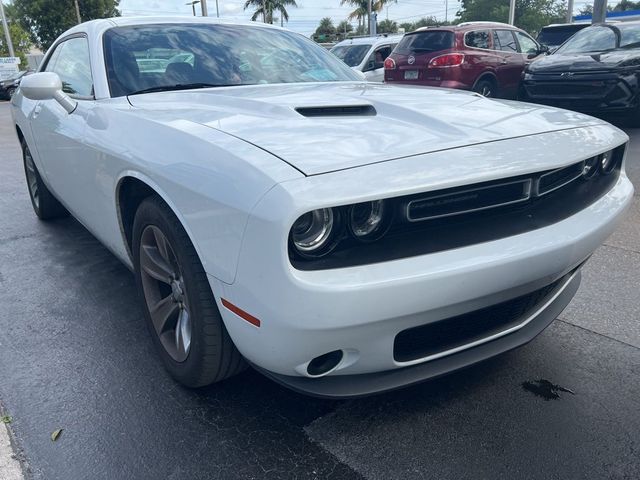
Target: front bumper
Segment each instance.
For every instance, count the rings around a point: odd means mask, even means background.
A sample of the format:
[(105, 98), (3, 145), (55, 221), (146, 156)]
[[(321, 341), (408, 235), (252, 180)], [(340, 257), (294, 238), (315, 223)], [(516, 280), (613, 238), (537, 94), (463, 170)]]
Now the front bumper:
[(523, 83), (523, 87), (526, 101), (579, 111), (587, 113), (599, 113), (624, 114), (637, 108), (639, 100), (639, 85), (637, 73), (623, 74), (603, 72), (597, 73), (577, 73), (569, 77), (566, 72), (561, 74), (566, 76), (561, 78), (560, 73), (540, 75), (526, 74)]
[(526, 325), (512, 333), (483, 344), (434, 360), (408, 367), (359, 375), (331, 375), (315, 379), (277, 374), (253, 365), (268, 377), (281, 384), (296, 391), (318, 397), (335, 399), (354, 398), (397, 389), (438, 377), (475, 364), (523, 345), (534, 339), (541, 332), (558, 316), (571, 300), (578, 289), (581, 278), (580, 269), (570, 275), (553, 297)]
[[(588, 258), (615, 229), (632, 198), (633, 188), (623, 170), (612, 189), (582, 211), (551, 225), (505, 238), (424, 255), (373, 264), (324, 270), (304, 271), (295, 269), (288, 259), (286, 242), (288, 229), (298, 215), (329, 201), (347, 204), (374, 198), (394, 180), (395, 194), (427, 189), (423, 183), (435, 184), (430, 176), (416, 178), (417, 165), (424, 165), (427, 159), (418, 157), (292, 181), (269, 192), (255, 208), (246, 227), (235, 281), (229, 285), (209, 276), (223, 319), (235, 344), (248, 361), (277, 380), (296, 389), (323, 396), (356, 396), (393, 388), (449, 372), (528, 342), (559, 314), (578, 288), (579, 273), (572, 277), (560, 294), (531, 320), (516, 331), (484, 343), (474, 343), (440, 358), (426, 357), (398, 361), (394, 355), (394, 341), (400, 332), (472, 312), (539, 290), (566, 275)], [(604, 125), (526, 139), (530, 154), (521, 164), (538, 172), (561, 157), (569, 164), (620, 144), (626, 137), (617, 130)], [(513, 140), (445, 152), (450, 162), (460, 166), (456, 171), (438, 170), (432, 174), (443, 185), (450, 186), (450, 181), (468, 182), (463, 174), (505, 177), (504, 169), (490, 169), (490, 162), (507, 165), (498, 157), (521, 141)], [(309, 378), (306, 367), (313, 358), (340, 349), (345, 354), (338, 367), (322, 378)], [(258, 328), (221, 305), (221, 297), (260, 320)], [(523, 172), (514, 158), (508, 166)], [(470, 169), (461, 168), (468, 161)]]

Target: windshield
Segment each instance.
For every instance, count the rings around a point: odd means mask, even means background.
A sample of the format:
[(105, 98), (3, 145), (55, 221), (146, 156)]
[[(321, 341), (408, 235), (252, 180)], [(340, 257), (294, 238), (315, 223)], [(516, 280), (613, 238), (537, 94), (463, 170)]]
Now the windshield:
[(431, 31), (419, 32), (405, 35), (395, 49), (395, 53), (405, 54), (437, 51), (453, 48), (454, 42), (454, 34), (450, 31)]
[(597, 52), (614, 49), (617, 45), (617, 36), (615, 30), (609, 26), (593, 26), (584, 29), (578, 32), (572, 37), (555, 52), (558, 54), (565, 54), (580, 53)]
[(566, 26), (568, 27), (555, 27), (547, 29), (543, 28), (537, 37), (537, 41), (541, 44), (549, 46), (557, 46), (563, 43), (578, 31), (586, 27)]
[(620, 24), (615, 27), (620, 31), (621, 36), (620, 41), (620, 47), (624, 48), (625, 47), (637, 46), (636, 44), (640, 43), (640, 25), (636, 24)]
[(323, 48), (299, 35), (286, 31), (241, 25), (160, 24), (112, 28), (104, 33), (104, 46), (107, 77), (112, 96), (116, 97), (146, 91), (198, 87), (302, 82), (349, 81), (359, 80), (356, 74)]
[(354, 67), (360, 65), (364, 59), (365, 56), (370, 49), (372, 45), (362, 44), (356, 45), (338, 45), (332, 48), (331, 52), (350, 67)]

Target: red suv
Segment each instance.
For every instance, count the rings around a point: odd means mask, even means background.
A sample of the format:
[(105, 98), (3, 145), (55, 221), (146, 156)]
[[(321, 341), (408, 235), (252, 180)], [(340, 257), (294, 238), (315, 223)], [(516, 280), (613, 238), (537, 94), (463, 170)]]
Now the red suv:
[(489, 22), (468, 22), (456, 26), (438, 27), (425, 27), (405, 35), (385, 62), (385, 82), (410, 84), (472, 90), (490, 97), (516, 98), (523, 70), (534, 58), (546, 50), (525, 32), (508, 24)]

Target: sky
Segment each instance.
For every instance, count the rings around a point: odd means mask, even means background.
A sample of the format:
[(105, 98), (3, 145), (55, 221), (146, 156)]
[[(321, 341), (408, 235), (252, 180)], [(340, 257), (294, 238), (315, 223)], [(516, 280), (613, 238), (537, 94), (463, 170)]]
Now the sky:
[[(321, 18), (326, 17), (331, 17), (336, 25), (347, 17), (353, 8), (340, 6), (340, 0), (296, 0), (299, 8), (288, 8), (290, 20), (286, 27), (308, 36), (314, 32)], [(388, 8), (379, 13), (378, 21), (387, 18), (401, 23), (415, 21), (422, 17), (433, 16), (441, 20), (454, 18), (460, 3), (456, 0), (408, 0), (397, 0), (397, 4), (392, 2)], [(126, 16), (139, 15), (192, 15), (191, 5), (186, 5), (187, 0), (120, 0), (120, 7), (122, 14)], [(218, 0), (220, 16), (225, 18), (239, 20), (250, 20), (251, 10), (243, 11), (244, 0)], [(216, 16), (216, 0), (207, 0), (209, 16)], [(575, 12), (585, 4), (591, 2), (575, 0)], [(200, 15), (200, 5), (196, 5), (196, 12)], [(610, 0), (612, 4), (617, 2)]]

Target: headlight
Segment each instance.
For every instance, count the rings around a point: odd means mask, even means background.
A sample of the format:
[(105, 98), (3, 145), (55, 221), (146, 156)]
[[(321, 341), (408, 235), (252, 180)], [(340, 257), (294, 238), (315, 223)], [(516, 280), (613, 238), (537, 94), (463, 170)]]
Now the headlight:
[(336, 223), (333, 210), (329, 208), (323, 208), (306, 213), (297, 219), (291, 230), (291, 238), (295, 247), (300, 253), (310, 255), (319, 256), (329, 251), (331, 247), (334, 228)]
[(585, 179), (590, 179), (594, 177), (597, 173), (600, 165), (600, 160), (601, 156), (595, 156), (586, 160), (585, 163), (582, 174)]
[(604, 174), (608, 174), (612, 172), (615, 167), (617, 162), (616, 159), (616, 155), (614, 155), (614, 150), (611, 150), (600, 155), (600, 166), (601, 170)]
[(354, 237), (360, 240), (369, 241), (377, 239), (380, 235), (384, 233), (385, 219), (385, 202), (381, 200), (361, 203), (351, 206), (349, 214), (349, 228)]

